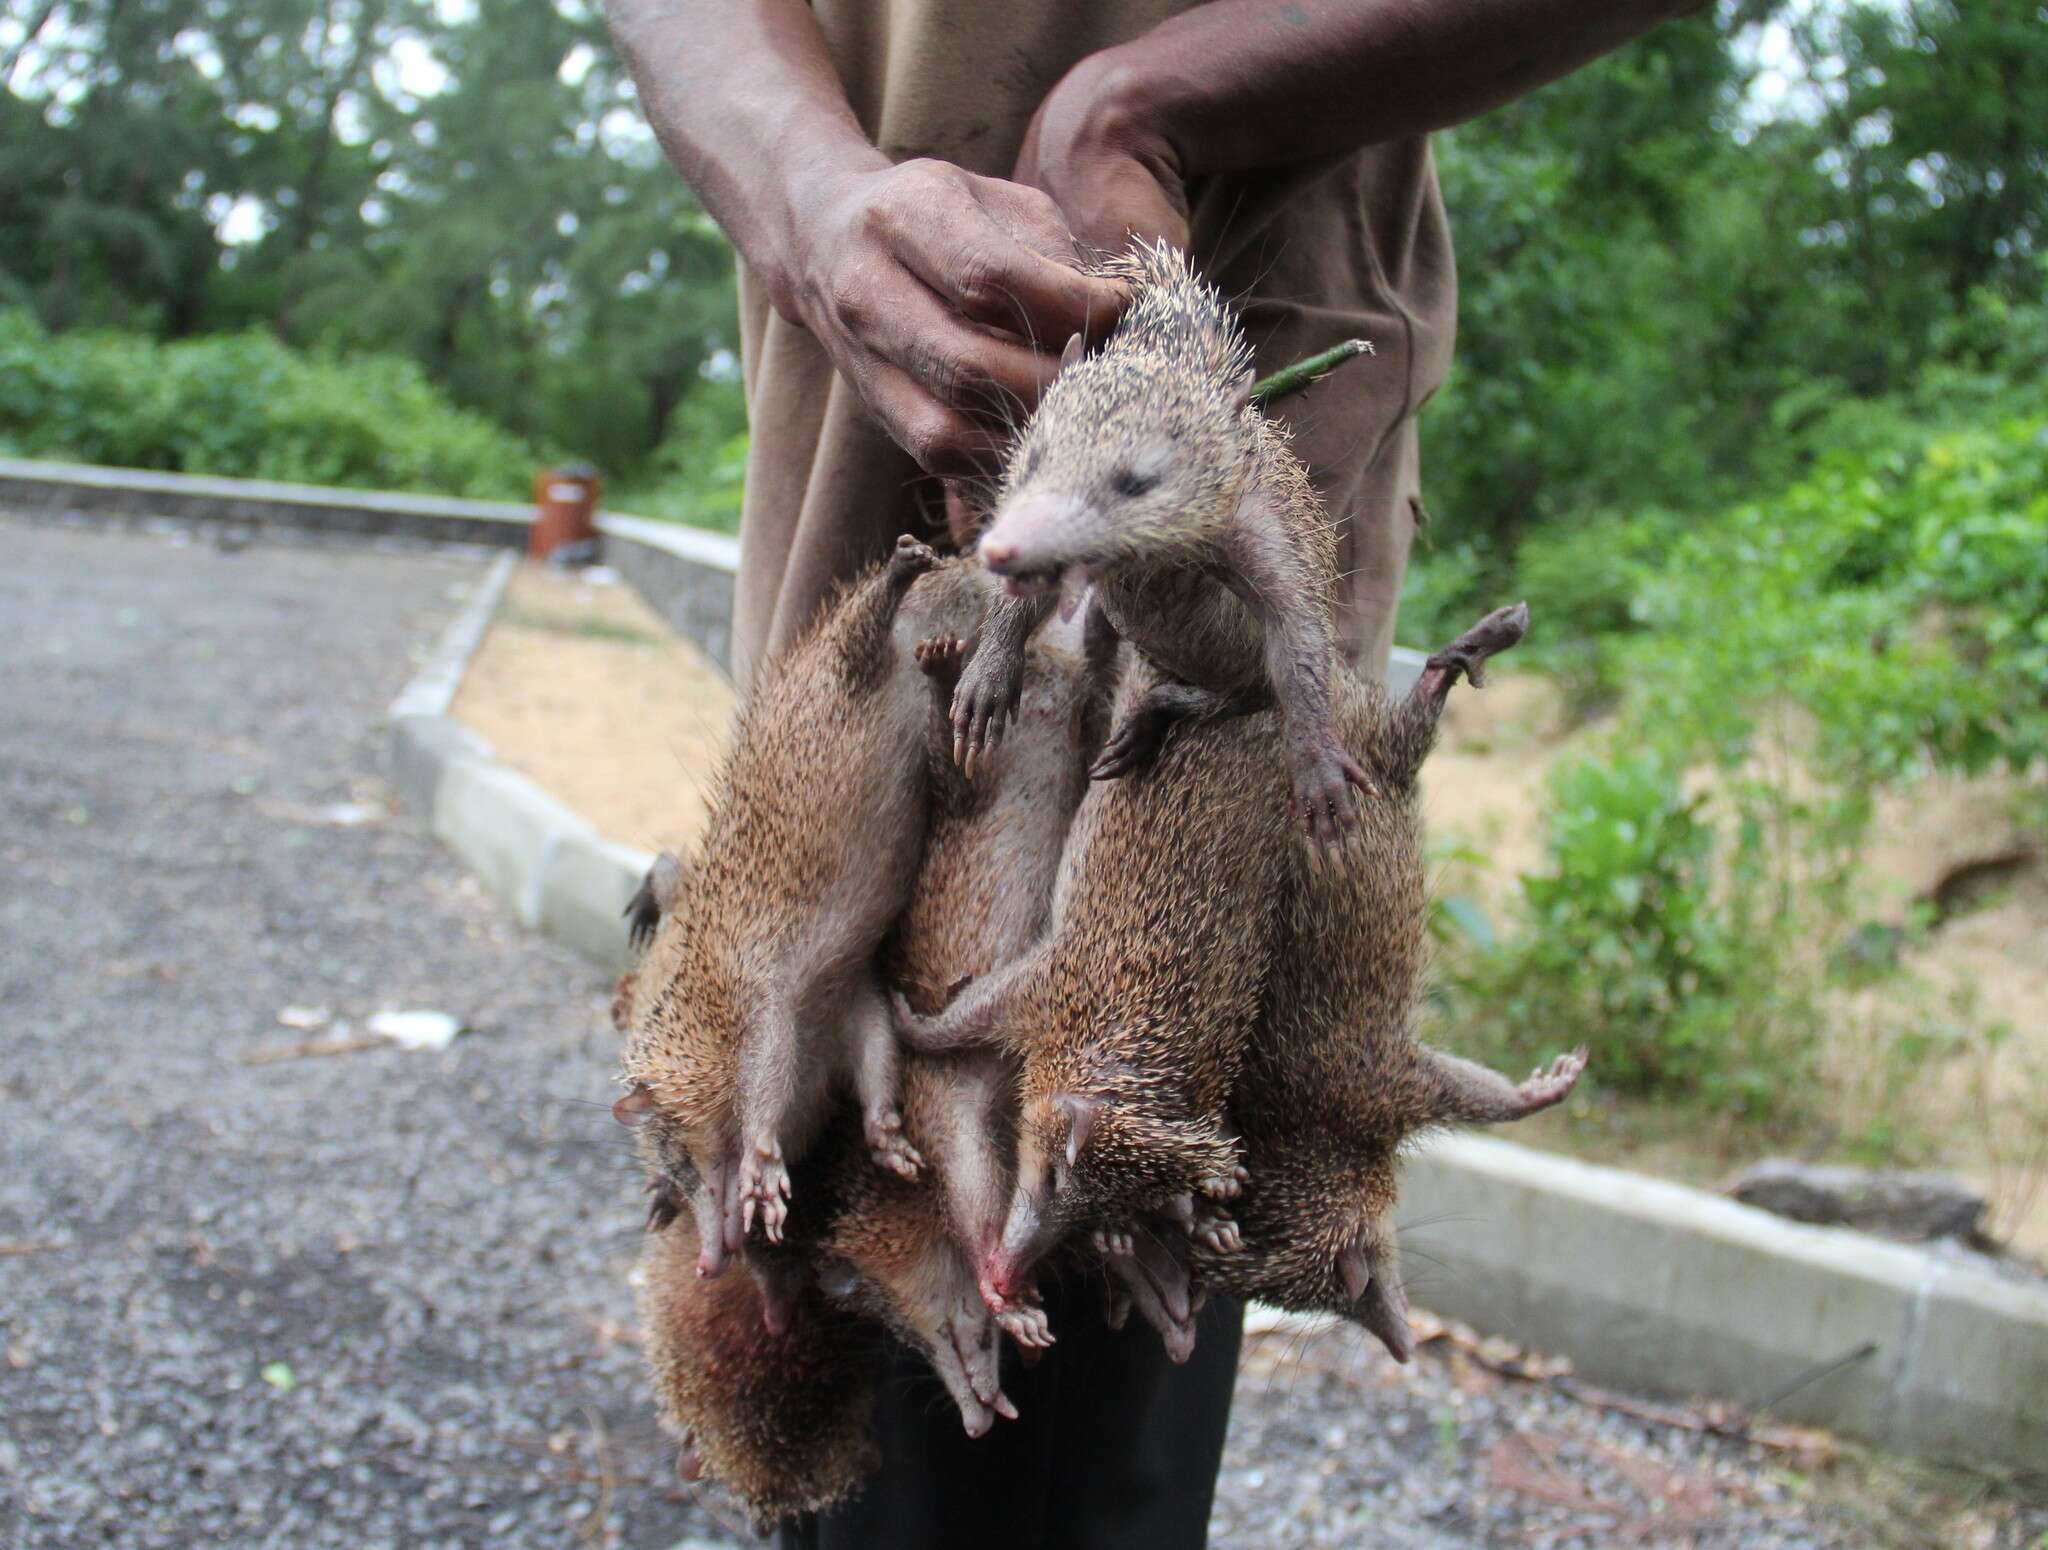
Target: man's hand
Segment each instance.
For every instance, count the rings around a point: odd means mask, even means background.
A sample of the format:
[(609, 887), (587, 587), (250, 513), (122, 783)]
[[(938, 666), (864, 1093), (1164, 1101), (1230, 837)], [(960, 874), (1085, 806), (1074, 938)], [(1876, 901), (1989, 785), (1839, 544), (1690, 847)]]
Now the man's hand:
[(1083, 60), (1064, 76), (1034, 114), (1016, 161), (1015, 179), (1050, 195), (1078, 240), (1094, 250), (1120, 251), (1132, 237), (1167, 240), (1184, 249), (1189, 237), (1189, 216), (1178, 157), (1169, 144), (1126, 99), (1129, 71), (1102, 53)]
[(997, 446), (990, 425), (1013, 422), (1032, 407), (1074, 333), (1105, 333), (1127, 300), (1120, 285), (1079, 273), (1071, 232), (1044, 193), (925, 159), (896, 165), (866, 139), (806, 0), (607, 0), (606, 12), (656, 136), (784, 315), (810, 329), (888, 432), (932, 472), (984, 473)]
[(1027, 413), (1058, 368), (1060, 350), (1072, 334), (1101, 335), (1128, 299), (1117, 284), (1080, 273), (1071, 234), (1052, 199), (1042, 192), (928, 159), (850, 173), (829, 184), (799, 215), (783, 271), (772, 278), (777, 307), (809, 328), (892, 437), (930, 473), (965, 474), (989, 469), (1002, 443), (1001, 428)]

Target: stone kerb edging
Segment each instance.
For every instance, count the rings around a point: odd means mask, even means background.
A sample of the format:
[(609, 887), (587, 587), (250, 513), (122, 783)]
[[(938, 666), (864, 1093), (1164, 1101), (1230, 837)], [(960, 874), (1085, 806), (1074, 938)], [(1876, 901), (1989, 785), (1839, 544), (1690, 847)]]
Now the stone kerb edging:
[(497, 759), (491, 747), (448, 714), (453, 698), (517, 564), (516, 555), (499, 556), (427, 662), (390, 706), (387, 760), (392, 779), (407, 803), (429, 818), (431, 829), (520, 920), (612, 967), (623, 966), (627, 950), (621, 911), (653, 859), (652, 854), (606, 840), (587, 822), (522, 774)]
[(1986, 1467), (2048, 1469), (2048, 1287), (2003, 1279), (1917, 1249), (1845, 1230), (1802, 1225), (1707, 1192), (1478, 1135), (1459, 1133), (1426, 1144), (1407, 1167), (1400, 1215), (1415, 1299), (1432, 1310), (1572, 1358), (1579, 1371), (1596, 1382), (1757, 1403), (1871, 1343), (1876, 1348), (1776, 1400), (1773, 1416), (1824, 1425), (1891, 1448)]

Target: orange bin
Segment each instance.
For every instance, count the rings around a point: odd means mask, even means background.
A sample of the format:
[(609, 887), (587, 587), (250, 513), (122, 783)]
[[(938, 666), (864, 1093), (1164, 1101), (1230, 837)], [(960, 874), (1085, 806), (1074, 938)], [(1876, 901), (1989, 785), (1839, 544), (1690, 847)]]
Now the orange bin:
[(529, 555), (541, 561), (566, 544), (595, 544), (597, 533), (594, 520), (603, 483), (596, 469), (589, 464), (574, 464), (540, 470), (534, 484), (535, 515), (529, 533)]

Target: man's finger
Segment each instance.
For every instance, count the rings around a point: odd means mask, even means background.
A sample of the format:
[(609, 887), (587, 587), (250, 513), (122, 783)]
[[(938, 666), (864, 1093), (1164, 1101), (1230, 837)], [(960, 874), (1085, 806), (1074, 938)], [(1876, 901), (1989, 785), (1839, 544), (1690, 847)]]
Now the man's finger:
[(1128, 298), (1117, 282), (1084, 274), (1072, 265), (1054, 261), (1002, 228), (979, 203), (965, 197), (956, 205), (948, 201), (941, 216), (903, 231), (897, 251), (903, 262), (957, 313), (985, 326), (1003, 329), (1052, 349), (1077, 332), (1096, 337), (1120, 314)]
[(898, 284), (887, 285), (864, 328), (866, 347), (917, 379), (932, 397), (952, 409), (1010, 420), (1032, 409), (1058, 369), (1058, 360), (1013, 339), (1002, 339), (970, 326), (949, 310), (944, 300), (905, 273)]
[(927, 472), (944, 477), (971, 477), (987, 473), (998, 466), (1004, 443), (999, 434), (939, 402), (917, 380), (891, 362), (875, 360), (863, 383), (863, 397), (894, 440)]

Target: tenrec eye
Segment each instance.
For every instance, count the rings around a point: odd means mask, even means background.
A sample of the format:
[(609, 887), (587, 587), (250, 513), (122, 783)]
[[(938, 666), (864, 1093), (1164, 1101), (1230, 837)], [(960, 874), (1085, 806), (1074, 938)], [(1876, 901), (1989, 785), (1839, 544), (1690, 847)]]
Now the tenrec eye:
[(1162, 473), (1156, 470), (1141, 472), (1128, 468), (1122, 468), (1112, 478), (1112, 488), (1117, 495), (1124, 498), (1137, 498), (1157, 488), (1162, 478)]

